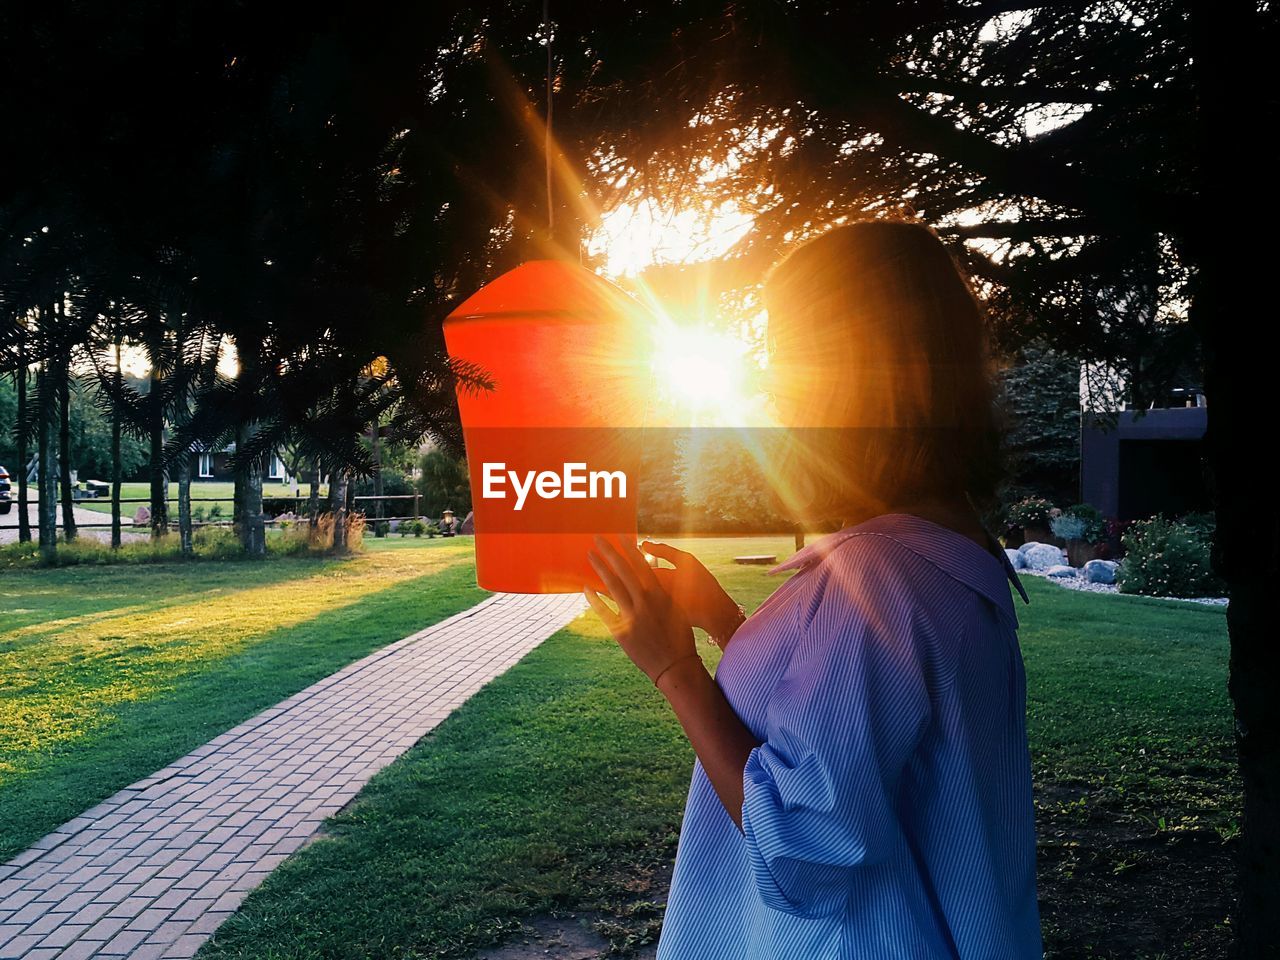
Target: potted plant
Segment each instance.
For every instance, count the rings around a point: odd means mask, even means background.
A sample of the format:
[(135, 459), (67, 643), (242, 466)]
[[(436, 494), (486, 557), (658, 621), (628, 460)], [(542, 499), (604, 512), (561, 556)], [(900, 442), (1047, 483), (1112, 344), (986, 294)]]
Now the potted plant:
[(1088, 504), (1077, 504), (1063, 511), (1050, 522), (1053, 534), (1065, 541), (1069, 566), (1081, 567), (1091, 560), (1101, 558), (1106, 551), (1105, 541), (1107, 530), (1105, 520), (1100, 511)]
[(1024, 542), (1052, 542), (1050, 524), (1056, 509), (1049, 501), (1042, 498), (1026, 498), (1012, 505), (1009, 510), (1008, 521), (1010, 526), (1021, 530)]

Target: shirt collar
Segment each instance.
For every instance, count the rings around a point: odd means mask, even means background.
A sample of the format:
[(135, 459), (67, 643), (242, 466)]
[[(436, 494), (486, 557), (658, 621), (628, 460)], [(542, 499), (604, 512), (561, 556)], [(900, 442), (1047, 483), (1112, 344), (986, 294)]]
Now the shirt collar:
[(890, 537), (993, 602), (1017, 627), (1018, 621), (1009, 588), (1010, 582), (1027, 604), (1029, 598), (1008, 557), (992, 537), (992, 543), (997, 553), (984, 550), (970, 538), (953, 530), (911, 514), (892, 513), (882, 515), (820, 538), (768, 571), (773, 574), (801, 568), (820, 562), (844, 541), (855, 535), (872, 533)]

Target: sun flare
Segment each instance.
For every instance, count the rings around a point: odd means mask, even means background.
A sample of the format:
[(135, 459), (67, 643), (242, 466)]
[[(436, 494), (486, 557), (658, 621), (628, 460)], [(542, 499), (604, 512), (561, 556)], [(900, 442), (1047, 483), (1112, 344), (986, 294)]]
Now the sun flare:
[(679, 411), (692, 416), (695, 422), (722, 425), (743, 424), (749, 419), (758, 399), (751, 390), (748, 345), (735, 337), (709, 327), (683, 327), (673, 325), (663, 331), (656, 346), (653, 365), (658, 393), (662, 399)]

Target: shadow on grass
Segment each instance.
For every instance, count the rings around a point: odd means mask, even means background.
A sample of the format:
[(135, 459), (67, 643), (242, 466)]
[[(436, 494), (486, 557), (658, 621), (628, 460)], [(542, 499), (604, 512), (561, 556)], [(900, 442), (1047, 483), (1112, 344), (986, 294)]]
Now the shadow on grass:
[[(274, 558), (268, 561), (247, 560), (203, 561), (197, 563), (149, 564), (20, 569), (0, 572), (0, 604), (6, 632), (24, 630), (37, 625), (49, 625), (49, 635), (60, 631), (59, 621), (102, 614), (117, 615), (123, 613), (121, 598), (149, 597), (127, 608), (130, 613), (152, 612), (197, 601), (229, 590), (276, 585), (322, 572), (326, 568), (345, 562), (339, 558)], [(41, 632), (27, 632), (23, 640), (42, 637)], [(192, 579), (199, 576), (200, 588), (191, 589)], [(0, 642), (0, 653), (14, 644)]]
[[(215, 736), (372, 651), (474, 605), (487, 595), (475, 585), (473, 567), (461, 562), (361, 597), (359, 601), (261, 636), (244, 649), (200, 671), (180, 678), (158, 695), (115, 707), (104, 730), (53, 751), (0, 788), (0, 860), (9, 859), (51, 830), (124, 787), (165, 766)], [(260, 569), (284, 583), (289, 577), (269, 566)], [(315, 564), (303, 562), (295, 572), (315, 572)]]

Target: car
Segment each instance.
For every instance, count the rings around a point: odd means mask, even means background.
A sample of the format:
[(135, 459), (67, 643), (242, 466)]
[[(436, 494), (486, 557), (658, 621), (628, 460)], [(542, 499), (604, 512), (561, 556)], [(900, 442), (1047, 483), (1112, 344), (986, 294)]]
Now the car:
[(10, 512), (12, 505), (12, 487), (10, 475), (4, 466), (0, 464), (0, 515), (4, 515)]

